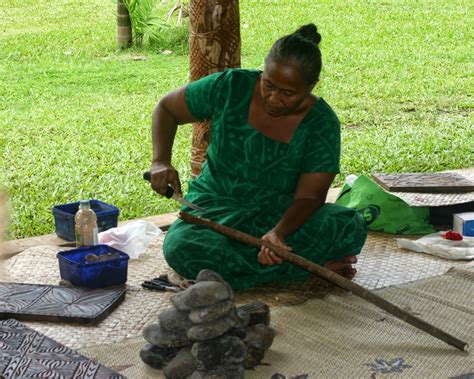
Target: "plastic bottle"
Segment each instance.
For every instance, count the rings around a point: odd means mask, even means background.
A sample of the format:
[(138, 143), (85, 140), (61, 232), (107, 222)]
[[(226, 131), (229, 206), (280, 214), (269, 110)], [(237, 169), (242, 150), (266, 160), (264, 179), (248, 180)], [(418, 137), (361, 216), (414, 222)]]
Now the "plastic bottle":
[(89, 200), (81, 200), (80, 202), (79, 209), (75, 216), (75, 223), (76, 245), (77, 247), (97, 245), (98, 243), (98, 238), (97, 217), (94, 211), (91, 209)]

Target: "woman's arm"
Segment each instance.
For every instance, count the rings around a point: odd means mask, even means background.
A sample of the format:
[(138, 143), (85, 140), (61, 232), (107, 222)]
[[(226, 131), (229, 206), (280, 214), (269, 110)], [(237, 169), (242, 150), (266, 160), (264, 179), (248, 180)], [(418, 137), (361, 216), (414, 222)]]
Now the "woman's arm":
[[(325, 203), (328, 190), (335, 177), (335, 173), (306, 173), (301, 175), (298, 181), (292, 204), (283, 215), (278, 224), (261, 238), (267, 240), (281, 247), (285, 247), (291, 250), (285, 243), (285, 238), (293, 233), (319, 208)], [(258, 261), (263, 264), (272, 265), (276, 263), (278, 264), (283, 261), (267, 248), (262, 246), (261, 250), (258, 256)]]
[(167, 94), (159, 101), (154, 110), (152, 116), (152, 134), (153, 154), (151, 168), (151, 185), (154, 190), (161, 194), (165, 194), (168, 184), (181, 196), (181, 190), (179, 176), (176, 170), (171, 164), (172, 148), (178, 125), (199, 121), (191, 114), (185, 100), (185, 87), (181, 87)]

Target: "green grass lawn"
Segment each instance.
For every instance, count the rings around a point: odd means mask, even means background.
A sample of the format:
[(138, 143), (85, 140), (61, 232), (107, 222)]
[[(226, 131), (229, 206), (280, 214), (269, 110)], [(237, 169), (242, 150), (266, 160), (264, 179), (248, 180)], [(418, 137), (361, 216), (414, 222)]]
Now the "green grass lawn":
[[(12, 217), (9, 238), (18, 238), (54, 232), (51, 206), (86, 198), (94, 198), (119, 206), (122, 220), (175, 211), (178, 205), (153, 193), (140, 174), (149, 167), (151, 155), (150, 115), (158, 99), (170, 90), (186, 83), (188, 76), (188, 56), (174, 52), (168, 56), (150, 49), (116, 52), (115, 5), (113, 1), (93, 0), (85, 1), (7, 0), (2, 7), (0, 46), (0, 148), (2, 152), (0, 186), (8, 188)], [(324, 63), (322, 80), (314, 92), (327, 100), (339, 115), (343, 128), (343, 148), (341, 172), (335, 184), (340, 184), (348, 173), (436, 171), (474, 166), (473, 87), (473, 6), (471, 1), (436, 0), (430, 1), (387, 1), (241, 0), (242, 67), (260, 67), (273, 41), (304, 23), (315, 22), (323, 37), (321, 45)], [(191, 126), (182, 126), (177, 135), (174, 160), (184, 182), (190, 176)], [(170, 1), (162, 6), (163, 12), (175, 3)]]

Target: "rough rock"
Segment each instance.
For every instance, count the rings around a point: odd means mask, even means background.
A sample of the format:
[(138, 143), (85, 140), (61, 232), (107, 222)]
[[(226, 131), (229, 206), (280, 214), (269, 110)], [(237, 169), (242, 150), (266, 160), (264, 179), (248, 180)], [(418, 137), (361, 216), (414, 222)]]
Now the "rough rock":
[(261, 343), (263, 349), (266, 350), (270, 348), (273, 342), (275, 335), (275, 330), (272, 328), (263, 324), (259, 324), (246, 328), (247, 335), (244, 341), (246, 343), (250, 343), (257, 342)]
[(258, 365), (259, 365), (262, 360), (263, 360), (266, 350), (264, 349), (263, 348), (261, 343), (255, 342), (251, 342), (253, 343), (246, 343), (247, 350), (247, 354), (243, 363), (244, 368), (247, 369), (252, 369)]
[(202, 371), (212, 369), (219, 366), (226, 365), (235, 365), (244, 361), (247, 354), (247, 349), (245, 343), (237, 337), (233, 336), (226, 336), (208, 341), (194, 343), (191, 349), (191, 352), (197, 362), (197, 368)]
[(140, 356), (143, 362), (155, 369), (160, 369), (173, 359), (177, 355), (181, 348), (165, 348), (159, 347), (148, 343), (140, 350)]
[(192, 309), (189, 314), (189, 320), (193, 323), (198, 324), (213, 321), (223, 317), (229, 313), (235, 306), (233, 300), (226, 300), (208, 307), (201, 307)]
[(247, 348), (247, 355), (244, 362), (244, 367), (247, 369), (252, 369), (260, 363), (264, 357), (266, 350), (272, 345), (275, 335), (275, 331), (274, 329), (263, 324), (259, 324), (246, 328), (247, 335), (244, 341)]
[(186, 289), (186, 290), (176, 294), (171, 297), (171, 302), (180, 310), (189, 310), (198, 307), (205, 307), (213, 305), (230, 298), (231, 294), (228, 289), (223, 283), (212, 281), (206, 281), (204, 282), (198, 282)]
[(187, 337), (192, 341), (202, 341), (212, 339), (222, 335), (231, 329), (237, 326), (241, 326), (241, 320), (235, 309), (229, 313), (229, 314), (221, 318), (214, 321), (209, 322), (195, 325), (188, 330)]
[(190, 316), (189, 311), (181, 311), (174, 307), (171, 307), (164, 310), (159, 314), (158, 318), (160, 326), (165, 330), (183, 335), (186, 335), (187, 331), (194, 325), (190, 320)]
[(239, 338), (243, 340), (247, 337), (246, 329), (241, 327), (231, 328), (227, 333), (226, 331), (225, 335), (238, 337)]
[(239, 322), (238, 323), (239, 326), (244, 328), (248, 326), (249, 326), (250, 321), (250, 317), (249, 314), (236, 308), (236, 312), (238, 317)]
[(191, 352), (191, 347), (187, 347), (180, 350), (178, 354), (169, 362), (163, 370), (165, 377), (169, 379), (179, 379), (186, 378), (192, 374), (196, 369), (196, 363), (194, 358)]
[(143, 330), (142, 334), (145, 340), (153, 345), (161, 347), (182, 347), (187, 346), (192, 344), (186, 336), (182, 334), (173, 333), (162, 328), (157, 322), (156, 324), (147, 325)]
[(270, 325), (270, 310), (267, 304), (261, 301), (256, 301), (251, 303), (245, 304), (237, 308), (240, 314), (245, 314), (249, 317), (249, 321), (248, 326), (252, 326), (258, 324), (264, 324), (268, 326)]
[(230, 293), (231, 293), (231, 299), (234, 299), (234, 294), (232, 288), (222, 277), (222, 276), (215, 272), (207, 269), (204, 269), (199, 272), (196, 278), (196, 282), (211, 281), (219, 282), (224, 284), (228, 288)]
[(189, 379), (243, 379), (245, 374), (245, 369), (241, 366), (219, 366), (212, 370), (200, 371), (195, 371), (192, 375), (187, 378)]

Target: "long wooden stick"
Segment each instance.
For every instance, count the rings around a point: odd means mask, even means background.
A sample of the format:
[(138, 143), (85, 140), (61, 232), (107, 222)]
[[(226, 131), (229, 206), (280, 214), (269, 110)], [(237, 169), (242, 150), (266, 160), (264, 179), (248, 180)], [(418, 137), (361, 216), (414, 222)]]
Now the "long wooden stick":
[(221, 234), (251, 246), (260, 247), (263, 245), (269, 248), (273, 251), (281, 258), (323, 278), (351, 292), (415, 327), (424, 331), (454, 347), (462, 351), (468, 351), (468, 344), (413, 315), (359, 285), (348, 280), (332, 271), (321, 266), (293, 253), (290, 253), (283, 249), (271, 243), (252, 236), (237, 230), (214, 222), (207, 219), (193, 216), (185, 212), (180, 212), (179, 217), (187, 223), (203, 225)]

